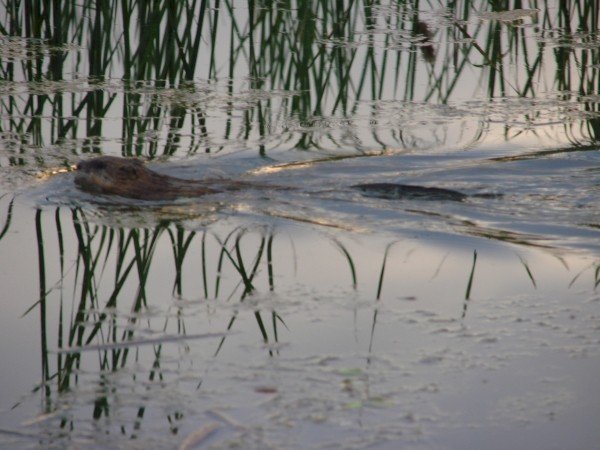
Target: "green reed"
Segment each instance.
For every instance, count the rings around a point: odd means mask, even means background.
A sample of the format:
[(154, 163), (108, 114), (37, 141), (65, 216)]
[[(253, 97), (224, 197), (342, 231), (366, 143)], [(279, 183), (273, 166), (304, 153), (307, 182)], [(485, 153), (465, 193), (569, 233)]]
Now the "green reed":
[[(383, 257), (377, 285), (377, 290), (375, 299), (377, 304), (381, 300), (381, 296), (383, 288), (384, 276), (386, 271), (386, 267), (388, 260), (389, 255), (391, 248), (399, 241), (393, 241), (388, 244), (385, 249)], [(374, 339), (379, 309), (379, 306), (375, 306), (372, 319), (371, 326), (368, 350), (369, 356), (373, 349)], [(370, 364), (370, 356), (367, 362)]]
[(351, 254), (344, 244), (338, 240), (334, 238), (331, 242), (341, 251), (345, 258), (348, 264), (350, 271), (352, 283), (353, 288), (356, 289), (358, 281), (356, 267)]
[(534, 276), (529, 264), (522, 256), (518, 255), (521, 263), (524, 269), (534, 288), (537, 288), (537, 284)]
[(196, 232), (191, 232), (186, 235), (185, 231), (182, 227), (177, 226), (175, 231), (168, 229), (167, 230), (172, 247), (173, 250), (174, 264), (176, 272), (173, 289), (173, 293), (180, 296), (182, 295), (182, 275), (183, 263), (191, 243), (195, 236)]
[(474, 250), (473, 255), (473, 261), (472, 265), (467, 284), (465, 296), (463, 306), (462, 316), (463, 320), (466, 316), (468, 307), (468, 303), (471, 299), (471, 291), (473, 286), (475, 271), (477, 260), (478, 255), (476, 250)]
[[(150, 285), (157, 269), (153, 269), (161, 242), (170, 244), (175, 269), (172, 292), (176, 314), (176, 328), (169, 325), (173, 315), (156, 317), (165, 321), (160, 331), (167, 333), (171, 330), (179, 336), (188, 336), (190, 332), (184, 308), (177, 306), (179, 298), (189, 295), (182, 274), (191, 254), (198, 252), (202, 267), (194, 267), (194, 271), (202, 281), (201, 291), (208, 302), (244, 301), (257, 290), (276, 292), (276, 266), (274, 255), (278, 241), (272, 231), (263, 229), (252, 232), (243, 228), (234, 228), (222, 237), (212, 232), (185, 232), (178, 225), (165, 222), (149, 228), (114, 228), (93, 224), (82, 210), (74, 209), (70, 217), (77, 240), (75, 250), (65, 245), (63, 218), (57, 209), (53, 215), (57, 252), (53, 249), (46, 226), (52, 222), (42, 220), (47, 213), (38, 209), (35, 219), (38, 257), (39, 299), (28, 311), (38, 307), (40, 319), (42, 381), (35, 390), (43, 392), (45, 409), (51, 413), (58, 396), (80, 383), (79, 374), (89, 372), (93, 358), (85, 357), (91, 353), (97, 354), (98, 376), (98, 390), (93, 407), (93, 418), (111, 417), (113, 395), (104, 388), (109, 385), (108, 374), (134, 364), (140, 360), (142, 351), (135, 340), (143, 330), (153, 330), (152, 321), (144, 315), (156, 302)], [(280, 326), (288, 327), (277, 310), (265, 311), (258, 307), (249, 313), (257, 326), (260, 341), (266, 343), (269, 355), (275, 356), (278, 350), (270, 345), (280, 342)], [(391, 259), (391, 251), (397, 241), (385, 246), (376, 282), (375, 300), (369, 340), (369, 355), (373, 350), (380, 301), (384, 300), (384, 281), (396, 267)], [(162, 368), (167, 349), (159, 339), (148, 347), (152, 361), (146, 377), (149, 382), (168, 379)], [(478, 253), (474, 251), (461, 316), (465, 318), (474, 282)], [(336, 238), (331, 242), (340, 250), (351, 269), (354, 290), (358, 279), (354, 258), (350, 250)], [(132, 436), (141, 425), (147, 411), (143, 401), (137, 408)], [(236, 310), (222, 326), (224, 333), (232, 331), (241, 313)], [(55, 275), (49, 272), (53, 258), (58, 258), (59, 282), (52, 286)], [(68, 277), (73, 277), (72, 289), (73, 304), (70, 308), (66, 301)], [(593, 282), (598, 286), (600, 267), (597, 263), (585, 269), (593, 271)], [(226, 333), (215, 345), (214, 357), (219, 355), (226, 341)], [(521, 258), (521, 263), (535, 288), (536, 283), (528, 264)], [(52, 364), (51, 339), (56, 339), (56, 364)], [(77, 419), (65, 418), (62, 427), (72, 427)], [(65, 261), (75, 261), (73, 270), (65, 268)], [(213, 299), (209, 294), (211, 284), (215, 287)], [(226, 292), (222, 280), (229, 278)], [(121, 315), (119, 311), (129, 310), (129, 314)], [(50, 313), (51, 309), (58, 311), (58, 315)], [(56, 315), (56, 321), (48, 320)]]
[[(8, 82), (23, 78), (29, 82), (69, 80), (73, 73), (91, 84), (85, 92), (62, 90), (0, 98), (0, 109), (6, 117), (0, 127), (27, 134), (39, 145), (47, 145), (65, 138), (102, 137), (106, 119), (119, 115), (123, 155), (151, 155), (220, 150), (201, 142), (216, 131), (226, 140), (234, 136), (248, 140), (255, 132), (260, 138), (256, 151), (265, 156), (269, 150), (264, 138), (273, 138), (269, 131), (289, 116), (309, 125), (317, 117), (352, 117), (365, 101), (388, 100), (446, 103), (451, 102), (468, 71), (477, 71), (486, 97), (509, 96), (532, 97), (539, 93), (538, 82), (547, 65), (556, 66), (552, 89), (591, 94), (599, 88), (599, 52), (592, 42), (598, 31), (598, 5), (593, 2), (567, 0), (554, 9), (545, 1), (543, 12), (521, 21), (480, 20), (478, 14), (539, 6), (537, 2), (457, 0), (453, 2), (379, 2), (319, 0), (315, 2), (269, 2), (249, 1), (243, 4), (216, 0), (98, 2), (87, 0), (80, 2), (8, 2), (0, 21), (3, 35), (24, 37), (33, 57), (0, 61), (0, 71)], [(245, 77), (250, 89), (291, 91), (295, 94), (275, 102), (273, 98), (257, 99), (250, 108), (244, 108), (242, 121), (235, 120), (235, 101), (225, 106), (225, 126), (215, 126), (211, 111), (203, 104), (192, 106), (158, 101), (162, 89), (188, 90), (187, 84), (203, 80), (218, 83), (227, 80), (225, 93), (234, 96)], [(310, 130), (291, 136), (290, 146), (312, 150), (324, 145)], [(427, 10), (446, 7), (447, 25), (433, 30), (427, 23)], [(373, 140), (381, 146), (402, 145), (401, 133), (383, 134), (373, 128)], [(599, 128), (597, 119), (581, 120), (579, 133), (595, 139)], [(149, 131), (166, 135), (166, 146), (144, 138)], [(582, 106), (592, 113), (598, 112), (597, 101), (585, 101)], [(184, 142), (178, 136), (191, 126), (192, 138)], [(540, 41), (526, 37), (533, 28), (539, 29)], [(121, 82), (117, 92), (106, 87), (109, 80)], [(331, 132), (325, 138), (338, 147), (342, 146)], [(562, 42), (547, 53), (548, 40)], [(532, 27), (523, 27), (521, 22), (531, 20)], [(577, 31), (582, 29), (586, 34), (579, 39)], [(49, 125), (41, 117), (51, 115)], [(117, 103), (122, 104), (120, 112), (114, 111)], [(97, 144), (90, 150), (103, 151)], [(551, 53), (555, 61), (546, 61)], [(523, 67), (521, 74), (513, 67)]]
[(600, 284), (600, 262), (597, 261), (592, 263), (588, 266), (583, 268), (583, 269), (573, 276), (568, 286), (570, 288), (577, 282), (584, 273), (591, 270), (593, 274), (592, 277), (593, 277), (592, 282), (594, 291)]
[[(47, 380), (50, 378), (49, 374), (50, 370), (49, 365), (49, 353), (47, 343), (47, 322), (46, 317), (47, 299), (46, 295), (47, 289), (45, 261), (44, 244), (41, 217), (42, 212), (37, 210), (35, 219), (37, 243), (38, 257), (39, 294), (40, 333), (40, 351), (42, 358), (41, 362), (42, 380)], [(48, 385), (44, 389), (47, 398), (51, 392)]]
[[(228, 234), (224, 242), (217, 238), (221, 246), (218, 267), (219, 274), (222, 267), (223, 257), (227, 258), (241, 279), (239, 285), (243, 286), (243, 290), (240, 296), (240, 302), (244, 301), (246, 297), (253, 293), (256, 289), (253, 281), (257, 274), (261, 262), (268, 242), (272, 241), (272, 235), (268, 238), (264, 235), (261, 236), (250, 265), (250, 270), (248, 270), (244, 260), (242, 249), (242, 239), (248, 234), (245, 229), (236, 229)], [(269, 335), (260, 310), (255, 310), (254, 314), (262, 339), (265, 344), (269, 343)], [(278, 319), (285, 325), (274, 310), (271, 315), (275, 343), (278, 339), (277, 326)], [(227, 324), (226, 331), (228, 332), (233, 329), (233, 326), (237, 320), (238, 314), (234, 313)], [(220, 341), (213, 356), (217, 356), (225, 342), (226, 335)], [(233, 248), (227, 249), (227, 241), (234, 236)], [(267, 266), (271, 265), (272, 271), (272, 261), (267, 250)], [(274, 353), (269, 349), (269, 355)], [(270, 286), (273, 286), (270, 281)], [(235, 236), (232, 234), (236, 232)]]
[[(208, 274), (213, 272), (216, 283), (215, 300), (227, 300), (237, 294), (241, 302), (257, 288), (256, 279), (263, 266), (267, 269), (267, 290), (275, 291), (274, 235), (261, 232), (257, 236), (243, 229), (235, 229), (223, 239), (215, 235), (184, 232), (180, 226), (160, 222), (155, 228), (141, 229), (122, 229), (96, 225), (89, 221), (84, 211), (77, 209), (72, 210), (71, 219), (76, 240), (76, 258), (71, 257), (71, 250), (65, 247), (63, 219), (58, 208), (54, 214), (54, 221), (57, 251), (48, 250), (48, 230), (44, 230), (44, 212), (40, 210), (36, 215), (39, 270), (39, 299), (24, 314), (30, 313), (35, 307), (39, 310), (41, 329), (42, 381), (39, 387), (44, 389), (47, 407), (51, 410), (53, 401), (53, 386), (59, 394), (78, 384), (78, 370), (88, 370), (91, 362), (85, 353), (92, 350), (98, 354), (99, 375), (125, 367), (137, 360), (139, 353), (136, 337), (140, 331), (152, 325), (141, 316), (155, 303), (148, 288), (154, 272), (152, 268), (157, 246), (166, 239), (170, 244), (176, 268), (173, 283), (173, 292), (176, 308), (178, 298), (185, 295), (183, 273), (186, 256), (197, 249), (206, 255), (207, 237), (212, 236), (219, 257), (212, 259), (202, 256), (202, 268), (195, 268), (202, 275), (205, 292), (208, 285)], [(278, 342), (280, 325), (286, 326), (283, 318), (275, 311), (270, 311), (270, 325), (263, 313), (257, 309), (253, 315), (263, 342)], [(151, 346), (155, 358), (147, 379), (162, 378), (161, 367), (162, 344), (159, 340)], [(97, 418), (110, 415), (111, 406), (108, 398), (100, 393), (95, 402), (93, 415)], [(220, 294), (218, 286), (223, 275), (230, 274), (231, 270), (239, 277), (239, 284), (233, 284), (231, 293)], [(189, 333), (184, 314), (177, 313), (175, 333), (185, 336)], [(48, 272), (48, 261), (58, 257), (59, 282), (51, 286), (54, 275)], [(67, 291), (66, 279), (72, 279), (73, 306), (69, 308), (64, 302)], [(51, 336), (55, 336), (57, 349), (56, 364), (51, 364)], [(55, 330), (48, 320), (49, 308), (58, 310)], [(223, 331), (231, 330), (239, 314), (234, 313)], [(162, 331), (168, 333), (171, 317), (166, 316)], [(142, 404), (138, 411), (138, 420), (142, 420), (145, 408)], [(71, 269), (65, 268), (65, 260), (75, 262)], [(117, 311), (129, 308), (130, 313), (123, 316)], [(223, 337), (217, 345), (216, 355), (225, 341)]]
[[(10, 228), (12, 220), (14, 204), (14, 197), (13, 197), (8, 204), (6, 208), (4, 223), (1, 230), (0, 231), (0, 242), (2, 239), (6, 234)], [(5, 196), (6, 198), (6, 194), (2, 196), (0, 196), (0, 200), (2, 200)]]

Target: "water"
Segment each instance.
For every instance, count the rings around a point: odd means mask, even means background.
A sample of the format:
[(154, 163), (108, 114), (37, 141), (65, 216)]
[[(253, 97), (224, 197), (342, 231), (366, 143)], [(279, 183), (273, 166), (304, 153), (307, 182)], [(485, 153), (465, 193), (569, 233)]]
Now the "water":
[[(597, 9), (584, 2), (569, 2), (564, 9), (525, 4), (522, 10), (494, 11), (475, 1), (449, 8), (392, 2), (368, 8), (357, 4), (343, 11), (326, 2), (248, 9), (242, 6), (169, 10), (136, 4), (130, 11), (96, 8), (86, 2), (71, 9), (1, 9), (0, 21), (13, 36), (2, 38), (0, 98), (0, 282), (3, 287), (0, 338), (0, 448), (428, 448), (594, 448), (597, 444), (600, 295), (598, 101)], [(81, 192), (75, 185), (71, 165), (100, 153), (142, 157), (157, 172), (190, 179), (242, 180), (262, 187), (166, 202), (145, 202)], [(463, 202), (372, 198), (350, 187), (355, 184), (387, 182), (452, 189), (469, 195)], [(202, 22), (199, 48), (192, 44)]]

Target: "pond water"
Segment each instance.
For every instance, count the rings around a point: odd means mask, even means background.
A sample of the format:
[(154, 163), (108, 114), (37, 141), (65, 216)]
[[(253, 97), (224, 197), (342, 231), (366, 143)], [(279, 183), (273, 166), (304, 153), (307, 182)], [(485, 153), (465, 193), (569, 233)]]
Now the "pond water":
[[(566, 1), (557, 6), (518, 1), (493, 10), (487, 2), (332, 2), (200, 2), (100, 4), (85, 2), (0, 6), (0, 283), (3, 287), (0, 324), (0, 448), (156, 449), (243, 448), (588, 449), (598, 447), (600, 403), (600, 107), (599, 11), (594, 2)], [(76, 162), (102, 154), (141, 158), (152, 170), (171, 176), (226, 184), (245, 181), (245, 189), (166, 201), (148, 201), (82, 192), (74, 182)], [(463, 201), (382, 198), (351, 188), (364, 183), (395, 183), (449, 189), (468, 195)]]

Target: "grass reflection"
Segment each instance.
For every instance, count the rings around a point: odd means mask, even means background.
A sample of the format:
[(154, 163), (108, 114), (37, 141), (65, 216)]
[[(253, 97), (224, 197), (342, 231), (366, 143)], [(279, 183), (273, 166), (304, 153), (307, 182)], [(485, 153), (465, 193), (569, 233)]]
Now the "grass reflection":
[[(328, 148), (365, 151), (416, 145), (411, 127), (398, 112), (381, 111), (391, 99), (405, 109), (422, 103), (451, 104), (475, 97), (482, 100), (503, 97), (534, 99), (552, 92), (561, 93), (566, 104), (578, 103), (576, 110), (564, 109), (564, 128), (574, 145), (598, 140), (598, 101), (595, 94), (599, 76), (596, 36), (598, 32), (598, 4), (569, 0), (554, 9), (534, 2), (499, 5), (473, 0), (425, 5), (409, 1), (372, 3), (357, 1), (342, 3), (326, 0), (314, 2), (251, 2), (241, 7), (230, 1), (170, 2), (55, 2), (48, 4), (9, 2), (0, 19), (0, 26), (6, 38), (6, 57), (0, 63), (8, 94), (1, 97), (2, 129), (20, 136), (22, 149), (85, 140), (91, 145), (74, 147), (75, 151), (105, 152), (106, 122), (118, 118), (119, 150), (124, 155), (148, 155), (221, 151), (233, 142), (247, 142), (262, 155), (282, 146), (309, 150)], [(541, 108), (523, 112), (521, 119), (534, 125), (543, 120)], [(482, 114), (480, 127), (471, 138), (475, 142), (484, 138), (491, 121)], [(505, 139), (532, 130), (506, 122)], [(370, 142), (357, 131), (355, 120), (369, 119)], [(484, 91), (464, 93), (474, 71)], [(13, 92), (24, 79), (25, 92)]]
[[(4, 222), (0, 231), (0, 241), (4, 237), (10, 228), (12, 220), (13, 211), (14, 205), (14, 197), (7, 203), (5, 215)], [(0, 196), (0, 200), (7, 196), (7, 194)]]
[[(79, 371), (84, 370), (84, 352), (97, 351), (100, 374), (119, 370), (137, 361), (140, 346), (151, 345), (155, 359), (151, 366), (159, 368), (162, 344), (173, 340), (169, 330), (185, 339), (221, 338), (214, 354), (218, 354), (238, 316), (236, 311), (221, 334), (190, 332), (186, 326), (185, 316), (175, 302), (176, 315), (167, 314), (159, 333), (165, 336), (149, 339), (144, 336), (154, 328), (153, 322), (160, 319), (160, 315), (153, 318), (154, 299), (149, 296), (148, 290), (153, 278), (151, 271), (157, 248), (164, 234), (168, 236), (175, 270), (172, 293), (175, 299), (183, 296), (183, 266), (192, 244), (200, 236), (195, 232), (187, 232), (175, 224), (163, 223), (151, 229), (115, 229), (92, 223), (82, 209), (72, 209), (71, 220), (77, 245), (72, 292), (74, 302), (72, 312), (65, 303), (64, 260), (71, 257), (65, 253), (62, 221), (58, 209), (55, 214), (56, 235), (59, 249), (60, 284), (49, 289), (46, 251), (48, 231), (43, 230), (42, 210), (36, 212), (36, 228), (39, 268), (39, 300), (27, 309), (26, 315), (39, 308), (40, 315), (43, 385), (49, 398), (51, 383), (56, 383), (57, 393), (66, 392), (77, 383)], [(267, 266), (269, 290), (274, 292), (273, 233), (260, 232), (257, 246), (248, 230), (236, 228), (224, 237), (205, 232), (200, 235), (201, 269), (205, 299), (209, 297), (208, 285), (213, 284), (214, 299), (228, 300), (237, 295), (242, 303), (255, 289), (255, 278), (263, 266)], [(278, 327), (286, 324), (276, 311), (271, 311), (271, 325), (266, 322), (261, 311), (257, 309), (254, 315), (262, 340), (266, 343), (278, 341)], [(218, 257), (213, 261), (206, 256), (207, 240), (210, 236), (218, 246)], [(222, 292), (222, 277), (231, 275), (231, 269), (238, 277), (238, 284), (227, 283), (232, 292)], [(55, 336), (57, 349), (55, 370), (49, 369), (52, 345), (50, 336)], [(58, 312), (48, 313), (48, 304), (53, 305), (55, 291), (59, 292)], [(57, 332), (47, 332), (48, 317), (56, 317)], [(96, 411), (104, 411), (106, 404), (99, 400)], [(214, 280), (209, 283), (207, 273), (214, 273)], [(173, 317), (176, 322), (175, 329), (168, 324)]]
[[(93, 223), (90, 214), (80, 208), (67, 211), (36, 211), (35, 218), (38, 260), (39, 299), (27, 312), (39, 311), (42, 380), (36, 391), (43, 392), (45, 413), (53, 413), (70, 391), (88, 388), (93, 383), (94, 394), (91, 417), (95, 420), (112, 417), (119, 408), (114, 402), (120, 388), (114, 379), (114, 374), (132, 375), (131, 383), (137, 386), (147, 383), (167, 383), (172, 375), (173, 342), (189, 348), (205, 341), (213, 358), (225, 357), (223, 350), (243, 315), (250, 317), (258, 332), (258, 342), (272, 358), (280, 353), (281, 326), (287, 328), (286, 321), (275, 306), (263, 305), (252, 296), (261, 292), (277, 293), (277, 264), (274, 256), (280, 243), (273, 229), (236, 227), (224, 233), (210, 227), (201, 231), (187, 231), (177, 224), (165, 222), (150, 228), (113, 228)], [(361, 256), (339, 238), (328, 239), (341, 254), (331, 272), (346, 264), (352, 267), (351, 290), (373, 288), (367, 364), (371, 363), (382, 303), (398, 298), (398, 271), (407, 284), (424, 275), (418, 272), (422, 261), (403, 266), (396, 256), (401, 241), (388, 242), (375, 257), (381, 264), (371, 271)], [(455, 319), (467, 320), (467, 309), (474, 298), (473, 287), (482, 264), (475, 249), (471, 267), (464, 267), (466, 290), (463, 298), (458, 291), (454, 294), (457, 308)], [(189, 315), (190, 303), (214, 307), (218, 301), (222, 308), (231, 301), (232, 313), (225, 309), (226, 320), (215, 328), (200, 326)], [(137, 398), (131, 426), (122, 425), (123, 434), (135, 436), (152, 404)], [(513, 262), (537, 288), (533, 267), (518, 253)], [(574, 276), (571, 286), (586, 272), (592, 272), (594, 287), (598, 286), (599, 264), (592, 264)], [(175, 434), (184, 411), (175, 409), (165, 417)], [(61, 428), (74, 430), (79, 419), (68, 414), (62, 417)], [(440, 276), (441, 267), (447, 257), (447, 252), (438, 264), (430, 267), (433, 278)], [(171, 298), (165, 311), (158, 284), (167, 287), (165, 294)], [(52, 285), (52, 267), (58, 267), (60, 281)], [(189, 301), (190, 290), (201, 295), (198, 300)], [(202, 373), (197, 373), (200, 388), (203, 382)], [(65, 261), (73, 261), (72, 268), (66, 267)], [(484, 282), (479, 282), (480, 289), (487, 289)]]
[[(158, 247), (165, 234), (170, 243), (175, 271), (172, 291), (175, 299), (183, 295), (183, 265), (194, 241), (201, 240), (202, 266), (199, 270), (203, 275), (204, 291), (208, 293), (208, 273), (214, 273), (214, 300), (226, 301), (237, 295), (241, 303), (255, 288), (255, 278), (262, 266), (267, 266), (269, 290), (274, 292), (273, 233), (260, 232), (258, 246), (253, 243), (251, 233), (245, 229), (235, 229), (222, 239), (216, 234), (187, 232), (177, 225), (164, 223), (150, 229), (115, 229), (92, 223), (82, 209), (72, 209), (70, 219), (77, 244), (74, 268), (70, 270), (73, 280), (72, 292), (73, 300), (72, 309), (64, 299), (68, 297), (64, 261), (72, 258), (64, 246), (64, 228), (59, 210), (55, 211), (55, 221), (61, 282), (50, 289), (48, 281), (52, 276), (48, 271), (48, 266), (54, 266), (54, 244), (48, 240), (53, 230), (44, 229), (46, 211), (38, 210), (35, 216), (38, 255), (39, 299), (24, 314), (39, 310), (42, 364), (42, 381), (36, 389), (44, 392), (45, 411), (50, 414), (60, 402), (59, 396), (66, 394), (86, 380), (86, 374), (97, 372), (98, 379), (92, 415), (95, 420), (111, 417), (114, 384), (110, 374), (142, 363), (149, 355), (141, 349), (151, 347), (151, 363), (147, 375), (148, 382), (164, 380), (166, 376), (161, 369), (165, 343), (220, 338), (215, 353), (215, 357), (224, 343), (227, 333), (232, 329), (238, 313), (233, 314), (223, 333), (214, 333), (188, 329), (183, 309), (174, 304), (176, 313), (163, 316), (152, 311), (158, 306), (149, 286), (157, 275), (151, 271)], [(276, 311), (271, 312), (271, 325), (266, 321), (261, 310), (255, 309), (254, 315), (262, 340), (277, 342), (279, 325), (286, 325)], [(121, 431), (134, 437), (144, 418), (147, 405), (138, 406), (132, 431)], [(222, 276), (231, 276), (232, 270), (240, 278), (230, 293), (223, 292)], [(218, 259), (212, 260), (205, 256), (208, 237), (220, 247)], [(61, 421), (60, 427), (71, 430), (77, 427), (77, 418), (66, 415)], [(182, 412), (175, 412), (167, 418), (175, 433)], [(154, 322), (163, 320), (163, 326), (155, 330)], [(98, 355), (96, 369), (90, 353)], [(174, 319), (176, 323), (174, 327), (168, 323)]]
[(472, 265), (467, 284), (464, 302), (463, 305), (463, 309), (461, 317), (464, 319), (466, 316), (468, 305), (469, 300), (470, 302), (471, 296), (471, 292), (474, 280), (475, 271), (477, 260), (477, 253), (476, 249), (473, 253), (473, 261)]
[(580, 277), (585, 273), (592, 270), (593, 276), (592, 282), (593, 288), (595, 291), (600, 285), (600, 262), (595, 262), (586, 267), (579, 272), (574, 276), (569, 284), (569, 288), (573, 286)]

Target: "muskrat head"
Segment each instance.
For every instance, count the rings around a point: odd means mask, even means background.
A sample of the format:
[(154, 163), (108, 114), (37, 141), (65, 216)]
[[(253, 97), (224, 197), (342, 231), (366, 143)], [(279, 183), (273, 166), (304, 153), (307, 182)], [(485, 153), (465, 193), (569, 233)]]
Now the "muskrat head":
[(196, 197), (217, 192), (205, 184), (192, 180), (185, 180), (160, 174), (148, 168), (139, 159), (108, 156), (101, 156), (96, 158), (84, 161), (78, 164), (75, 173), (75, 182), (79, 188), (90, 193), (116, 195), (133, 199), (154, 201), (171, 200), (181, 197)]
[(134, 186), (138, 186), (140, 182), (146, 178), (149, 172), (140, 160), (129, 158), (125, 158), (110, 156), (102, 156), (78, 163), (76, 168), (75, 183), (83, 190), (94, 193), (111, 194), (121, 195), (129, 190)]

